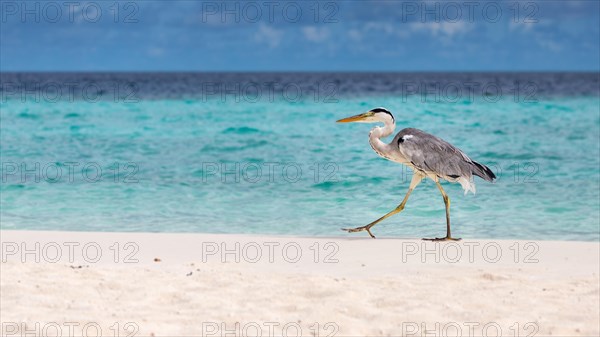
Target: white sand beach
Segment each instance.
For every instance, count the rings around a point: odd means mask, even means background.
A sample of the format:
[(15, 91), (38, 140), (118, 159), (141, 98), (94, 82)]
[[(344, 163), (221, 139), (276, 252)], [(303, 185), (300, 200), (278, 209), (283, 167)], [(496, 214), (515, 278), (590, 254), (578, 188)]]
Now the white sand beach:
[(371, 239), (360, 234), (349, 238), (322, 238), (248, 235), (1, 231), (2, 250), (0, 307), (3, 336), (55, 335), (152, 336), (230, 336), (234, 335), (291, 336), (436, 336), (477, 335), (596, 336), (600, 334), (600, 296), (599, 291), (600, 245), (596, 242), (569, 242), (501, 240), (497, 241), (468, 239), (451, 243), (433, 243), (414, 239), (386, 238)]

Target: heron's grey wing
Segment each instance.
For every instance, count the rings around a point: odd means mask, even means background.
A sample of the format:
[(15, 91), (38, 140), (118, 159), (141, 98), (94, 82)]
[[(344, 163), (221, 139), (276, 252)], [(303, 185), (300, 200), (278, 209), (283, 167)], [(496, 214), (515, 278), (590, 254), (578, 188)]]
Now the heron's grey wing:
[(400, 152), (409, 160), (414, 167), (419, 170), (428, 173), (433, 173), (439, 177), (446, 179), (454, 180), (460, 177), (464, 177), (468, 179), (472, 176), (472, 160), (458, 148), (443, 140), (435, 136), (414, 128), (408, 128), (400, 131), (395, 139)]

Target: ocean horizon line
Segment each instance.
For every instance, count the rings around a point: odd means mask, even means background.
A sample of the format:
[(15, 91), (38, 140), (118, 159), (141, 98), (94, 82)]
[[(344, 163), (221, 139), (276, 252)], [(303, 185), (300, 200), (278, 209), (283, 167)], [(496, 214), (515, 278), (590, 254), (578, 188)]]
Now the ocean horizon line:
[(0, 74), (99, 74), (177, 74), (184, 73), (188, 74), (192, 73), (207, 74), (223, 73), (234, 74), (363, 74), (367, 73), (380, 74), (590, 74), (595, 73), (600, 77), (600, 69), (591, 69), (589, 70), (54, 70), (50, 71), (44, 70), (0, 70)]

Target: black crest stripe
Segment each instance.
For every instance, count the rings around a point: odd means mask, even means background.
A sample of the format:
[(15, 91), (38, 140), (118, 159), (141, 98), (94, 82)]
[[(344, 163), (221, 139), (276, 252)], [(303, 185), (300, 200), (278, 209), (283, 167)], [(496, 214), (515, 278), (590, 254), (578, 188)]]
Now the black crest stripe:
[(391, 117), (393, 121), (395, 121), (394, 117), (391, 113), (391, 112), (383, 108), (377, 108), (370, 110), (375, 113), (386, 113)]

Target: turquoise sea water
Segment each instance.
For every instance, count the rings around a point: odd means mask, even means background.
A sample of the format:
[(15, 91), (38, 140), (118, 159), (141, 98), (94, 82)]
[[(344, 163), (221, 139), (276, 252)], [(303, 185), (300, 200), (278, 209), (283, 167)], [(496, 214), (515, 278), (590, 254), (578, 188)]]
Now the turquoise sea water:
[[(526, 92), (524, 97), (506, 93), (497, 99), (489, 93), (458, 97), (442, 92), (439, 98), (427, 96), (396, 83), (391, 91), (370, 89), (369, 77), (353, 80), (363, 86), (350, 90), (344, 87), (348, 82), (333, 80), (333, 91), (326, 90), (317, 98), (312, 94), (295, 99), (293, 91), (274, 92), (272, 97), (246, 94), (236, 102), (235, 86), (224, 96), (169, 76), (169, 89), (178, 83), (187, 88), (182, 94), (162, 95), (145, 87), (130, 99), (105, 94), (101, 100), (78, 98), (53, 100), (5, 86), (1, 103), (1, 229), (249, 233), (351, 236), (339, 228), (365, 225), (393, 208), (404, 198), (411, 172), (397, 164), (378, 157), (368, 145), (368, 131), (374, 126), (365, 124), (335, 124), (335, 120), (380, 106), (388, 107), (396, 116), (397, 128), (416, 127), (437, 135), (460, 147), (472, 158), (491, 167), (499, 178), (493, 185), (476, 177), (477, 194), (464, 196), (459, 184), (443, 183), (452, 201), (453, 234), (465, 238), (498, 238), (584, 240), (600, 240), (600, 100), (597, 93), (597, 76), (588, 76), (588, 93), (568, 83), (541, 76), (533, 93)], [(420, 237), (442, 236), (445, 232), (444, 203), (433, 183), (427, 180), (414, 191), (404, 212), (377, 225), (372, 231), (379, 236)], [(321, 83), (332, 76), (319, 74)], [(294, 75), (282, 75), (293, 83)], [(302, 86), (311, 81), (303, 78)]]

